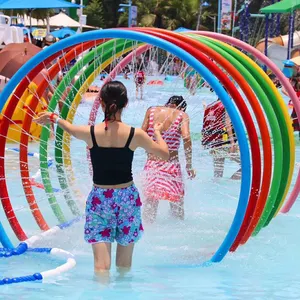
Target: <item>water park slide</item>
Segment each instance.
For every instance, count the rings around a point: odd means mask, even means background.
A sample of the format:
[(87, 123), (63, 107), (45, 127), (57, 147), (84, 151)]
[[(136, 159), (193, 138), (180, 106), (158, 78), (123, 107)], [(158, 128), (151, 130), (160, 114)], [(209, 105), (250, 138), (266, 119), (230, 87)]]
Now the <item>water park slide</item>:
[[(280, 36), (272, 38), (269, 38), (268, 43), (268, 56), (281, 70), (283, 67), (283, 62), (286, 58), (287, 54), (288, 40), (288, 35), (283, 35), (285, 36)], [(291, 52), (291, 58), (294, 58), (300, 56), (300, 31), (295, 31), (294, 34), (293, 44), (293, 48)], [(261, 39), (256, 46), (256, 47), (260, 52), (264, 53), (265, 49), (265, 39)]]
[(27, 31), (28, 36), (30, 40), (30, 36), (29, 31), (26, 27), (11, 26), (11, 17), (0, 14), (0, 45), (4, 44), (7, 45), (11, 43), (23, 43), (24, 41), (24, 30)]
[[(7, 136), (8, 141), (11, 143), (19, 143), (21, 134), (23, 121), (26, 114), (28, 113), (32, 114), (36, 114), (46, 109), (47, 104), (43, 97), (42, 100), (38, 105), (34, 113), (30, 108), (31, 104), (30, 104), (37, 87), (36, 83), (31, 83), (19, 101), (12, 117)], [(29, 132), (30, 136), (30, 140), (34, 140), (39, 138), (41, 133), (41, 126), (37, 125), (36, 123), (32, 123)], [(2, 121), (3, 114), (1, 114), (0, 119), (0, 125)], [(7, 105), (3, 106), (3, 111), (5, 110)]]

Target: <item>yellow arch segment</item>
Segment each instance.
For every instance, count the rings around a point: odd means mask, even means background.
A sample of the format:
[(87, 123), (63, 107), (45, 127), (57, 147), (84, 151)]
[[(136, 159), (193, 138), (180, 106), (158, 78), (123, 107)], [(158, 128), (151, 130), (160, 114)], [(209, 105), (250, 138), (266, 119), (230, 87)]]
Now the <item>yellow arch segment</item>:
[[(115, 54), (115, 55), (104, 62), (95, 70), (92, 73), (85, 81), (77, 92), (69, 110), (66, 120), (73, 124), (74, 117), (83, 95), (94, 81), (96, 77), (100, 74), (101, 71), (111, 64), (114, 58), (118, 58), (124, 54), (127, 53), (137, 46), (131, 46)], [(65, 130), (63, 133), (63, 159), (67, 175), (68, 180), (72, 186), (75, 181), (75, 178), (70, 157), (70, 145), (71, 137)], [(78, 190), (74, 190), (74, 194), (82, 196)]]
[[(34, 111), (31, 108), (31, 104), (33, 97), (36, 93), (37, 85), (32, 81), (27, 87), (18, 101), (17, 105), (11, 118), (11, 122), (9, 125), (8, 131), (6, 136), (7, 142), (14, 143), (20, 143), (21, 134), (23, 130), (22, 128), (25, 116), (27, 113), (31, 115), (37, 114), (44, 111), (47, 106), (46, 100), (42, 96), (40, 99)], [(41, 126), (33, 122), (31, 122), (29, 131), (28, 136), (29, 141), (37, 141), (39, 140), (42, 128)], [(0, 115), (0, 123), (4, 119), (5, 111), (13, 95), (13, 92), (5, 104)]]
[[(278, 90), (272, 82), (268, 75), (252, 60), (244, 54), (242, 53), (243, 58), (250, 62), (251, 63), (252, 67), (256, 69), (262, 77), (268, 84), (271, 88), (277, 101), (280, 106), (282, 112), (286, 123), (288, 132), (290, 148), (290, 168), (287, 182), (284, 193), (274, 217), (277, 215), (283, 204), (286, 197), (291, 184), (294, 169), (295, 163), (295, 144), (292, 124), (290, 118), (288, 111), (288, 109), (281, 95)], [(230, 46), (235, 52), (239, 51), (231, 46)]]
[[(284, 193), (277, 211), (275, 217), (283, 204), (291, 184), (295, 161), (295, 145), (293, 133), (293, 130), (287, 108), (282, 97), (270, 79), (260, 67), (252, 60), (244, 54), (239, 51), (230, 45), (220, 41), (217, 41), (229, 48), (236, 53), (244, 58), (256, 70), (269, 85), (283, 113), (284, 118), (288, 126), (287, 126), (290, 143), (290, 170), (288, 176), (288, 181)], [(67, 117), (67, 121), (73, 122), (74, 116), (81, 99), (81, 94), (85, 93), (88, 88), (95, 78), (100, 72), (103, 69), (112, 62), (112, 58), (102, 64), (97, 70), (93, 72), (85, 82), (77, 93), (72, 104)], [(64, 163), (67, 168), (71, 173), (70, 146), (70, 136), (64, 131), (64, 141), (63, 145), (64, 153)], [(132, 49), (134, 47), (130, 47), (114, 55), (117, 57), (121, 56), (124, 53)], [(71, 177), (74, 181), (74, 173), (72, 172)], [(215, 39), (207, 38), (213, 41)]]

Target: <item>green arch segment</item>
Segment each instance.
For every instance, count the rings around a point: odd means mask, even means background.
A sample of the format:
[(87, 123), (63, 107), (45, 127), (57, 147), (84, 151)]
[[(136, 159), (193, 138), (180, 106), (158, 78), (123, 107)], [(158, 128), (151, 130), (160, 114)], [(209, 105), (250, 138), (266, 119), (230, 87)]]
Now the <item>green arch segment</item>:
[[(100, 45), (86, 55), (70, 69), (57, 88), (49, 104), (48, 109), (50, 111), (54, 111), (62, 94), (66, 88), (71, 82), (75, 76), (82, 68), (93, 60), (95, 60), (84, 72), (77, 81), (69, 93), (62, 111), (61, 117), (66, 116), (69, 108), (68, 105), (73, 101), (72, 97), (76, 88), (80, 87), (83, 78), (92, 72), (97, 62), (106, 60), (113, 56), (113, 53), (117, 50), (122, 51), (122, 47), (126, 47), (128, 45), (136, 44), (136, 41), (128, 41), (125, 44), (123, 39), (118, 39), (116, 40), (111, 40)], [(66, 221), (58, 204), (52, 188), (47, 162), (47, 151), (48, 153), (47, 142), (50, 136), (49, 129), (43, 128), (41, 135), (40, 146), (40, 163), (42, 180), (50, 203), (54, 213), (60, 222), (64, 222)], [(72, 199), (67, 182), (65, 178), (62, 163), (62, 151), (56, 148), (55, 153), (59, 182), (62, 189), (65, 199), (73, 214), (78, 215), (80, 212), (74, 200)], [(60, 129), (56, 135), (56, 146), (58, 145), (62, 148), (62, 132)]]
[[(254, 234), (258, 233), (262, 227), (267, 226), (276, 213), (276, 211), (280, 204), (284, 194), (288, 180), (289, 175), (292, 170), (290, 167), (291, 155), (292, 150), (290, 146), (290, 141), (288, 133), (287, 123), (286, 122), (280, 106), (276, 99), (269, 84), (260, 76), (258, 71), (253, 68), (250, 64), (246, 62), (245, 66), (254, 75), (256, 79), (258, 84), (263, 88), (264, 92), (267, 96), (274, 112), (279, 126), (280, 134), (273, 135), (274, 150), (278, 149), (279, 142), (282, 149), (282, 156), (280, 168), (278, 169), (279, 162), (276, 161), (278, 156), (275, 151), (275, 159), (272, 185), (271, 187), (270, 194), (277, 189), (278, 191), (275, 199), (270, 198), (266, 205), (261, 218), (255, 230)], [(233, 56), (241, 62), (245, 62), (242, 58), (242, 55), (235, 52), (231, 51)], [(215, 39), (211, 43), (215, 44), (219, 44), (223, 48), (229, 48), (225, 44), (217, 42)], [(269, 114), (269, 110), (264, 107), (263, 103), (261, 103), (265, 110), (265, 114)], [(281, 175), (281, 181), (277, 176), (277, 169)], [(271, 129), (273, 126), (273, 122), (271, 119), (270, 123)], [(260, 100), (264, 98), (258, 95)], [(280, 184), (276, 187), (276, 183)], [(278, 142), (277, 138), (281, 139)], [(273, 186), (274, 188), (272, 192)]]
[(274, 156), (275, 156), (273, 172), (273, 178), (269, 192), (268, 200), (267, 202), (261, 219), (265, 220), (271, 209), (276, 201), (282, 179), (282, 174), (283, 154), (282, 139), (279, 124), (275, 113), (270, 102), (268, 95), (265, 90), (269, 88), (267, 83), (264, 82), (262, 86), (258, 82), (259, 74), (255, 72), (251, 72), (250, 70), (255, 71), (247, 61), (242, 59), (242, 55), (238, 55), (227, 46), (203, 37), (196, 38), (198, 40), (216, 51), (230, 62), (243, 76), (252, 88), (261, 104), (264, 109), (271, 128), (271, 132), (274, 140)]
[[(276, 212), (282, 198), (288, 178), (290, 167), (290, 146), (287, 125), (283, 116), (279, 105), (273, 97), (273, 93), (268, 83), (262, 79), (258, 71), (253, 68), (250, 64), (242, 59), (242, 56), (237, 54), (224, 44), (207, 38), (201, 37), (192, 34), (189, 35), (210, 47), (222, 55), (236, 67), (249, 83), (260, 101), (265, 111), (270, 125), (274, 143), (274, 152), (275, 158), (272, 184), (269, 192), (268, 201), (266, 205), (260, 221), (255, 230), (256, 235), (262, 227), (267, 225)], [(104, 62), (104, 55), (108, 59), (113, 55), (112, 51), (117, 53), (124, 44), (124, 40), (113, 40), (101, 45), (84, 57), (83, 62), (78, 62), (68, 73), (58, 87), (52, 101), (56, 96), (54, 110), (59, 99), (59, 93), (62, 93), (76, 75), (80, 68), (96, 57), (93, 55), (101, 49), (103, 57), (100, 58)], [(59, 127), (56, 134), (56, 147), (55, 154), (58, 172), (63, 179), (60, 183), (63, 190), (68, 188), (66, 178), (64, 175), (62, 155), (62, 143), (63, 131)], [(72, 89), (69, 93), (61, 113), (61, 117), (65, 118), (68, 114), (70, 106), (73, 100), (73, 96), (77, 89), (79, 89), (84, 78), (89, 76), (96, 69), (95, 62), (84, 71), (84, 72), (76, 82)], [(51, 194), (52, 187), (50, 181), (49, 175), (44, 178), (49, 179), (50, 189), (45, 192)], [(107, 49), (107, 43), (116, 43), (113, 48)], [(104, 54), (104, 47), (107, 51)], [(118, 50), (114, 48), (119, 46)], [(46, 167), (44, 164), (42, 169)], [(46, 156), (41, 155), (41, 158)], [(46, 185), (43, 179), (45, 187)]]
[[(77, 92), (84, 83), (87, 78), (97, 69), (101, 66), (102, 63), (106, 61), (112, 57), (112, 50), (117, 53), (121, 53), (128, 52), (133, 46), (133, 41), (128, 41), (124, 43), (124, 40), (118, 40), (115, 47), (111, 48), (107, 51), (104, 52), (101, 56), (94, 60), (94, 63), (88, 66), (88, 68), (80, 76), (75, 83), (69, 93), (65, 101), (61, 114), (62, 118), (66, 119), (70, 109), (72, 103)], [(63, 144), (63, 138), (64, 130), (58, 127), (56, 132), (55, 153), (55, 157), (57, 165), (57, 169), (61, 177), (62, 188), (68, 188), (68, 186), (63, 166), (63, 154), (62, 150)], [(73, 79), (77, 73), (77, 69), (76, 71), (70, 70), (69, 75), (64, 84), (58, 86), (57, 91), (59, 93), (63, 92), (69, 81)], [(89, 55), (86, 56), (87, 61), (89, 59)], [(95, 58), (91, 53), (92, 59)], [(101, 70), (97, 71), (100, 72)]]
[[(210, 43), (217, 44), (222, 48), (227, 48), (229, 53), (246, 66), (248, 70), (255, 78), (258, 86), (262, 87), (263, 91), (260, 91), (257, 95), (263, 107), (268, 118), (272, 133), (274, 145), (274, 156), (275, 154), (273, 177), (269, 197), (260, 220), (255, 230), (255, 235), (259, 232), (261, 228), (267, 225), (273, 217), (276, 211), (279, 206), (285, 190), (290, 170), (290, 157), (291, 150), (287, 126), (279, 104), (274, 97), (273, 93), (270, 86), (248, 62), (242, 59), (242, 55), (230, 50), (227, 46), (214, 40)], [(266, 106), (266, 97), (267, 95), (267, 100), (271, 106)], [(270, 113), (273, 115), (270, 120)], [(248, 78), (245, 77), (249, 83)]]

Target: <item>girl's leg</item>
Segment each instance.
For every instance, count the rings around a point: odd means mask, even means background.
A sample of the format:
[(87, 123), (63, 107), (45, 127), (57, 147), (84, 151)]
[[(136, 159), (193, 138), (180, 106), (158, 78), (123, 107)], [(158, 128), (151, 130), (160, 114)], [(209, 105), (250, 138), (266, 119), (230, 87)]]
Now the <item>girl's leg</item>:
[(213, 156), (214, 172), (214, 177), (217, 178), (223, 177), (224, 167), (225, 161), (225, 157), (218, 157), (214, 155)]
[(132, 263), (132, 258), (134, 247), (134, 243), (132, 243), (127, 246), (123, 246), (119, 244), (117, 245), (116, 260), (116, 265), (119, 269), (119, 272), (124, 272), (128, 271), (131, 267)]
[(92, 245), (94, 257), (94, 270), (96, 274), (103, 273), (109, 271), (111, 266), (111, 243), (99, 242), (101, 243), (96, 243)]
[(193, 77), (191, 81), (191, 90), (190, 91), (192, 95), (195, 95), (196, 91), (197, 79)]
[(180, 220), (184, 220), (184, 198), (183, 198), (179, 200), (181, 201), (175, 202), (170, 202), (170, 205), (171, 215), (176, 218)]
[(141, 85), (141, 101), (143, 98), (143, 89), (144, 85), (145, 84)]
[(231, 179), (236, 180), (240, 180), (241, 178), (241, 162), (239, 152), (235, 152), (237, 153), (229, 153), (229, 156), (230, 160), (235, 162), (239, 164), (240, 168), (231, 176)]
[(147, 199), (144, 201), (143, 218), (147, 223), (153, 223), (155, 220), (157, 215), (158, 205), (159, 201), (157, 200), (153, 200)]
[(242, 168), (238, 169), (239, 170), (235, 172), (231, 177), (231, 179), (236, 180), (240, 180), (241, 178), (241, 169)]

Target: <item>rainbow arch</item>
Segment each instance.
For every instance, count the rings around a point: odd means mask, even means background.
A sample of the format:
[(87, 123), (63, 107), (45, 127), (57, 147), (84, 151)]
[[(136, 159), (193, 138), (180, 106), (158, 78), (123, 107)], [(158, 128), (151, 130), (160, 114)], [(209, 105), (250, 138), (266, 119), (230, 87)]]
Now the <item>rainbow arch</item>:
[[(299, 116), (300, 107), (293, 89), (282, 73), (271, 61), (249, 45), (230, 37), (214, 33), (193, 31), (180, 34), (159, 29), (147, 28), (136, 28), (132, 29), (111, 29), (84, 33), (59, 42), (39, 53), (20, 69), (9, 82), (0, 96), (0, 110), (5, 116), (0, 128), (0, 157), (5, 157), (5, 147), (7, 130), (18, 99), (22, 97), (26, 89), (43, 67), (59, 57), (58, 62), (49, 70), (49, 77), (41, 81), (29, 106), (34, 111), (40, 97), (48, 86), (48, 81), (54, 78), (59, 71), (77, 55), (93, 47), (96, 47), (73, 67), (61, 82), (51, 100), (48, 109), (54, 111), (58, 103), (59, 97), (83, 66), (88, 66), (77, 80), (69, 93), (60, 116), (72, 122), (81, 97), (102, 69), (111, 63), (113, 54), (118, 57), (125, 53), (129, 53), (112, 72), (108, 78), (113, 78), (130, 60), (131, 56), (145, 51), (152, 46), (157, 46), (179, 57), (194, 68), (213, 88), (223, 103), (234, 125), (241, 151), (242, 174), (241, 187), (237, 208), (231, 225), (225, 238), (209, 261), (219, 263), (229, 251), (235, 251), (239, 245), (244, 244), (251, 235), (255, 235), (273, 219), (283, 205), (290, 187), (295, 161), (295, 148), (291, 123), (288, 113), (282, 98), (269, 78), (255, 62), (237, 48), (249, 53), (266, 65), (279, 79), (289, 94)], [(57, 128), (55, 160), (60, 187), (64, 192), (66, 202), (75, 219), (81, 214), (77, 203), (70, 195), (69, 190), (75, 191), (75, 196), (79, 193), (72, 183), (74, 177), (70, 158), (69, 135)], [(31, 185), (27, 180), (29, 172), (27, 168), (28, 134), (33, 115), (27, 114), (23, 122), (20, 149), (20, 172), (26, 198), (33, 216), (40, 229), (46, 232), (51, 230), (37, 203)], [(41, 135), (39, 156), (43, 182), (49, 203), (59, 224), (65, 224), (67, 219), (55, 196), (48, 170), (47, 164), (49, 131), (44, 127)], [(26, 241), (28, 236), (16, 216), (9, 196), (5, 179), (5, 171), (4, 158), (0, 158), (0, 192), (1, 202), (12, 229), (20, 241)], [(262, 147), (258, 141), (258, 134), (248, 108), (239, 91), (226, 75), (225, 71), (233, 78), (243, 92), (252, 108), (262, 140)], [(283, 209), (284, 213), (289, 210), (298, 196), (300, 187), (300, 179), (299, 174), (295, 186)], [(13, 243), (0, 222), (0, 241), (4, 248), (13, 249)], [(94, 122), (100, 102), (96, 100), (90, 114), (90, 125)], [(4, 112), (2, 110), (11, 94), (11, 99)], [(230, 96), (225, 91), (222, 85), (226, 86)], [(87, 65), (95, 58), (94, 64)]]

